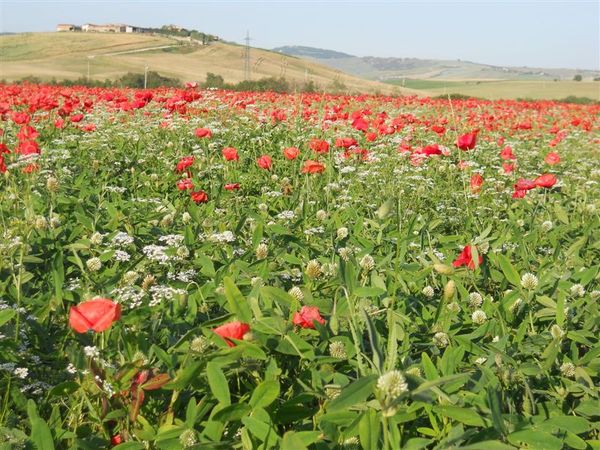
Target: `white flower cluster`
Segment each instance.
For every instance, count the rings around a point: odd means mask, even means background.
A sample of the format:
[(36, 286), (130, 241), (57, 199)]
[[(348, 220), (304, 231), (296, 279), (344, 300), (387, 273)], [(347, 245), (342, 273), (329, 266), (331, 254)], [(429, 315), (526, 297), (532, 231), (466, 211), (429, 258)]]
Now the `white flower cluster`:
[(149, 260), (156, 262), (160, 264), (166, 264), (170, 258), (166, 253), (167, 247), (163, 246), (155, 245), (150, 245), (143, 247), (142, 251)]
[(226, 243), (235, 241), (235, 235), (230, 231), (225, 231), (221, 233), (214, 233), (208, 237), (209, 241), (214, 242), (222, 243)]

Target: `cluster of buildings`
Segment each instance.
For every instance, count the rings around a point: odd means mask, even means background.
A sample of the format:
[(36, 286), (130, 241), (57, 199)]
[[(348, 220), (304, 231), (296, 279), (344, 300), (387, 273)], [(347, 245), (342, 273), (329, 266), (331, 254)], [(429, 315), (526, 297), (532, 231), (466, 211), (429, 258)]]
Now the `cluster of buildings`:
[(148, 31), (144, 28), (125, 24), (105, 24), (101, 25), (86, 23), (81, 26), (73, 24), (58, 24), (55, 31), (62, 32), (74, 32), (78, 31), (87, 32), (101, 32), (124, 33), (138, 33)]

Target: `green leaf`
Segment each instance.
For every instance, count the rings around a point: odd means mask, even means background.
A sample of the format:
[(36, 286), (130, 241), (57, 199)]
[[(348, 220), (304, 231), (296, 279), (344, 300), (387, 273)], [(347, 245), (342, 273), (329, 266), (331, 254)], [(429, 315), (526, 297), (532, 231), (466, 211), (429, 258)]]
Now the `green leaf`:
[(500, 392), (497, 387), (488, 386), (487, 391), (487, 400), (488, 406), (492, 414), (492, 422), (496, 430), (502, 435), (506, 435), (506, 428), (503, 420), (501, 408), (501, 399)]
[(443, 416), (471, 426), (484, 427), (487, 425), (480, 414), (474, 410), (450, 405), (444, 405), (442, 406), (436, 406), (432, 409), (437, 413)]
[(353, 293), (358, 297), (362, 297), (366, 298), (373, 297), (377, 297), (381, 295), (386, 294), (386, 290), (378, 287), (362, 286), (356, 288)]
[(252, 314), (250, 306), (230, 277), (224, 277), (224, 283), (225, 295), (227, 299), (230, 311), (237, 316), (239, 320), (246, 323), (250, 323), (252, 320)]
[(496, 257), (501, 269), (505, 276), (508, 281), (516, 287), (520, 287), (520, 278), (518, 273), (507, 257), (503, 255), (499, 254)]
[(118, 445), (112, 448), (112, 450), (143, 450), (146, 448), (142, 443), (134, 442), (126, 442)]
[(284, 434), (280, 447), (280, 450), (307, 450), (308, 447), (306, 446), (296, 432), (292, 431), (289, 431)]
[(335, 398), (327, 405), (326, 409), (328, 413), (347, 409), (359, 403), (364, 401), (372, 394), (377, 377), (375, 374), (360, 378), (349, 385), (342, 390), (339, 396)]
[(195, 379), (201, 369), (202, 365), (200, 362), (195, 362), (184, 368), (181, 369), (174, 380), (164, 385), (164, 389), (181, 389), (187, 387), (193, 379)]
[(521, 447), (525, 445), (529, 448), (537, 450), (561, 450), (563, 447), (563, 441), (552, 435), (552, 434), (537, 430), (522, 430), (510, 434), (507, 438), (511, 444)]
[(27, 403), (27, 411), (31, 426), (31, 434), (30, 438), (36, 449), (37, 450), (55, 450), (53, 438), (48, 424), (38, 415), (37, 408), (34, 401), (30, 399)]
[(378, 446), (380, 431), (380, 422), (376, 411), (372, 409), (368, 409), (363, 415), (359, 423), (359, 437), (363, 450), (378, 450)]
[(230, 393), (226, 377), (220, 367), (214, 363), (208, 363), (206, 369), (208, 381), (211, 391), (220, 404), (226, 406), (231, 404)]
[(466, 446), (460, 446), (460, 450), (514, 450), (514, 447), (503, 443), (499, 441), (483, 441), (478, 443)]
[(0, 326), (4, 325), (6, 323), (12, 319), (16, 314), (16, 310), (9, 308), (5, 309), (0, 311)]
[(253, 392), (249, 403), (252, 408), (262, 407), (263, 408), (269, 405), (276, 400), (279, 394), (280, 390), (279, 382), (274, 380), (267, 380), (262, 382), (255, 388)]

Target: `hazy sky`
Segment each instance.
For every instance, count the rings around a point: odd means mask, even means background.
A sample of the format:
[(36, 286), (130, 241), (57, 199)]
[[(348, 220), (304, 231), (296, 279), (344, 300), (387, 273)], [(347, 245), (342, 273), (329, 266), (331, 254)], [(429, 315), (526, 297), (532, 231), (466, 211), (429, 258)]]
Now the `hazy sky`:
[(269, 48), (285, 45), (304, 45), (341, 51), (361, 56), (388, 56), (469, 60), (484, 63), (503, 65), (600, 69), (600, 0), (582, 1), (431, 1), (234, 1), (82, 1), (0, 0), (1, 32), (52, 31), (57, 23), (105, 23), (116, 22), (142, 26), (158, 26), (170, 23), (218, 35), (225, 40), (242, 42), (247, 29), (251, 32), (253, 46)]

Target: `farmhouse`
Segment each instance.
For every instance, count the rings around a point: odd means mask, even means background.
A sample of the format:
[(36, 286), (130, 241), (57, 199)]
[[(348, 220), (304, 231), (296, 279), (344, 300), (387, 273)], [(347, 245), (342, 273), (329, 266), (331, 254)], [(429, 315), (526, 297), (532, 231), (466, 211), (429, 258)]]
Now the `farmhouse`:
[(58, 24), (56, 28), (56, 31), (60, 32), (69, 31), (81, 31), (81, 27), (77, 25), (71, 24)]

